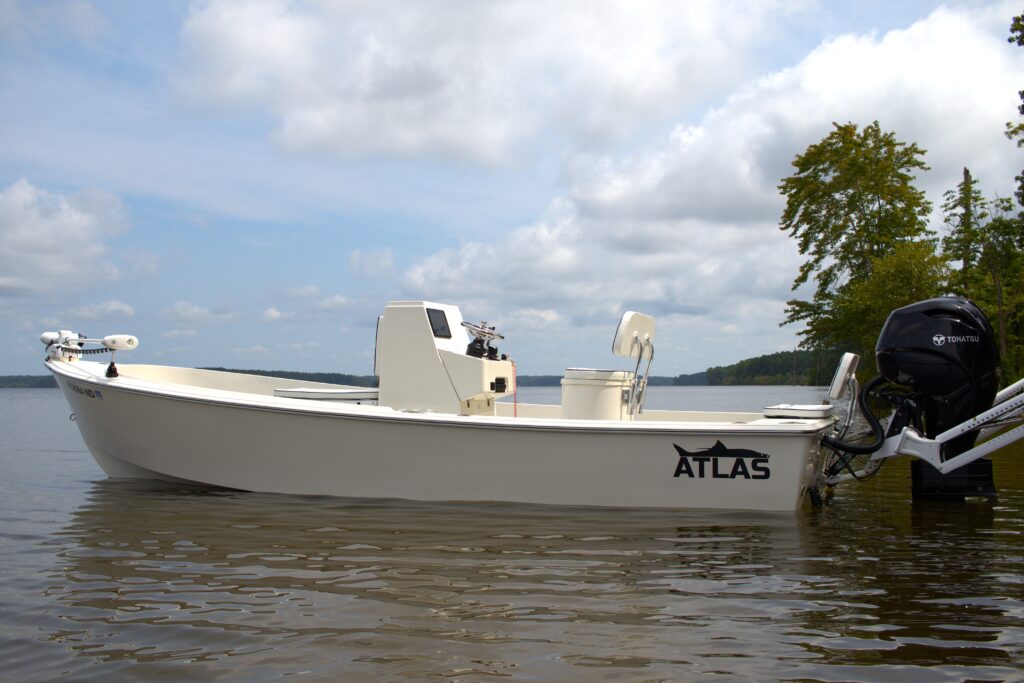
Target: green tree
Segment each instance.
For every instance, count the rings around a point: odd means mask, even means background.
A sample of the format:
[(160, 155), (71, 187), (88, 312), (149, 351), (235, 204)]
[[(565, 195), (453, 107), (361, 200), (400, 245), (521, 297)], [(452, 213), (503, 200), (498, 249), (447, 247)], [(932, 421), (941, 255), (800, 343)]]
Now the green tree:
[[(1012, 17), (1010, 29), (1009, 43), (1024, 47), (1024, 14)], [(1006, 136), (1012, 140), (1016, 140), (1018, 147), (1024, 146), (1024, 121), (1006, 122)], [(1017, 182), (1016, 197), (1019, 205), (1024, 206), (1024, 171), (1015, 178)], [(1021, 103), (1018, 107), (1019, 114), (1024, 118), (1024, 89), (1018, 92)]]
[(969, 169), (965, 167), (963, 171), (963, 180), (955, 188), (944, 193), (944, 201), (941, 207), (944, 221), (950, 232), (942, 240), (943, 252), (951, 258), (962, 262), (963, 269), (969, 270), (976, 264), (981, 250), (980, 228), (988, 217), (988, 204), (978, 187), (978, 183), (972, 176)]
[(843, 326), (843, 330), (835, 330), (833, 334), (846, 336), (851, 347), (872, 356), (879, 333), (891, 310), (922, 300), (938, 296), (944, 293), (948, 270), (944, 257), (938, 254), (930, 242), (921, 241), (897, 243), (888, 253), (873, 258), (869, 276), (850, 283), (834, 306), (833, 317), (835, 323)]
[(979, 261), (982, 278), (968, 294), (995, 315), (995, 325), (1005, 374), (1013, 376), (1004, 378), (1014, 381), (1024, 369), (1020, 345), (1024, 338), (1024, 285), (1021, 280), (1024, 273), (1024, 220), (1019, 216), (1012, 216), (1012, 200), (1004, 199), (995, 201), (996, 215), (984, 225), (981, 234), (983, 244)]
[(776, 385), (791, 384), (822, 385), (831, 380), (832, 373), (840, 358), (840, 352), (824, 352), (799, 350), (779, 352), (743, 360), (731, 365), (708, 368), (704, 374), (706, 383), (712, 385)]
[[(920, 243), (920, 254), (935, 246), (926, 222), (931, 208), (923, 192), (913, 186), (914, 172), (928, 169), (922, 158), (926, 153), (915, 144), (899, 143), (892, 132), (883, 132), (877, 120), (859, 131), (856, 124), (833, 124), (835, 130), (792, 161), (797, 173), (780, 181), (779, 190), (786, 198), (786, 206), (778, 227), (797, 239), (800, 254), (806, 257), (792, 286), (794, 291), (813, 277), (816, 287), (812, 300), (789, 300), (784, 324), (802, 322), (806, 324), (801, 345), (805, 348), (850, 348), (853, 340), (848, 332), (850, 321), (843, 318), (843, 310), (838, 307), (849, 288), (869, 278), (880, 259), (892, 253), (899, 244)], [(883, 290), (876, 305), (887, 312), (892, 307), (892, 290)], [(853, 348), (862, 352), (874, 346)]]
[(941, 207), (945, 224), (949, 231), (942, 241), (942, 250), (947, 259), (961, 261), (961, 267), (952, 273), (950, 284), (952, 289), (965, 293), (972, 288), (972, 279), (977, 276), (976, 267), (982, 251), (983, 241), (981, 234), (982, 227), (988, 218), (988, 206), (968, 168), (964, 167), (962, 180), (955, 189), (948, 190), (944, 195), (944, 202)]
[(986, 202), (977, 188), (977, 182), (965, 167), (963, 181), (954, 189), (946, 192), (942, 209), (949, 234), (942, 239), (943, 254), (947, 259), (961, 263), (950, 275), (948, 289), (972, 299), (989, 314), (997, 335), (1000, 354), (1007, 375), (1021, 372), (1021, 350), (1015, 340), (1024, 339), (1024, 288), (1021, 284), (1021, 277), (1024, 272), (1024, 219), (1019, 215), (1013, 216), (1013, 201), (1002, 197)]

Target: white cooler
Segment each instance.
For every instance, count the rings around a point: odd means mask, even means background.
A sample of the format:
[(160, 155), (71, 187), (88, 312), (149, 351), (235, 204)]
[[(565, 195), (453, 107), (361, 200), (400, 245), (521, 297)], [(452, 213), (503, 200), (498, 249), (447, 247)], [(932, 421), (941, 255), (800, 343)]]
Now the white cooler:
[(577, 368), (566, 369), (562, 382), (562, 417), (569, 419), (585, 419), (618, 420), (629, 419), (626, 399), (633, 380), (633, 372), (624, 370), (604, 370)]

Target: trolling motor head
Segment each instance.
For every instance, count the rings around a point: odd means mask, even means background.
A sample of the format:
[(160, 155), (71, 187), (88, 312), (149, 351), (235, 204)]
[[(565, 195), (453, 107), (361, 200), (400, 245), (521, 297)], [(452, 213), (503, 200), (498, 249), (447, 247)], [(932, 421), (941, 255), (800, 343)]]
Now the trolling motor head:
[[(113, 359), (113, 354), (119, 350), (131, 351), (138, 346), (138, 339), (131, 335), (108, 335), (100, 339), (90, 339), (83, 335), (67, 330), (61, 330), (57, 332), (45, 332), (40, 335), (40, 340), (46, 347), (48, 361), (76, 361), (83, 355), (110, 352), (112, 357), (105, 376), (113, 378), (118, 376), (117, 369)], [(87, 344), (99, 345), (100, 348), (87, 349), (83, 347)]]
[[(922, 301), (891, 311), (876, 344), (876, 359), (880, 373), (891, 383), (908, 387), (916, 393), (923, 402), (925, 435), (932, 437), (992, 406), (999, 382), (999, 356), (992, 326), (980, 308), (964, 297), (948, 296)], [(968, 449), (973, 444), (975, 433), (968, 443), (960, 444)]]

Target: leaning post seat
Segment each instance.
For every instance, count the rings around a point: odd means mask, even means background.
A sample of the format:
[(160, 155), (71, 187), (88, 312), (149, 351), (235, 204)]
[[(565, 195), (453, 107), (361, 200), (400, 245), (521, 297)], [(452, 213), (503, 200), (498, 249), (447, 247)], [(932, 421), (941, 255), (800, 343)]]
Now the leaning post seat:
[[(569, 419), (629, 420), (642, 412), (650, 367), (653, 359), (653, 342), (655, 322), (654, 317), (628, 310), (622, 317), (613, 338), (612, 351), (615, 355), (636, 359), (635, 370), (604, 370), (577, 368), (568, 368), (562, 380), (562, 400), (563, 416)], [(644, 373), (640, 375), (640, 366), (645, 356), (648, 360)]]
[[(627, 409), (630, 416), (642, 414), (650, 370), (654, 354), (655, 319), (651, 316), (633, 311), (626, 311), (620, 321), (613, 339), (612, 350), (613, 354), (624, 357), (636, 358), (636, 364), (633, 373), (633, 380), (628, 399)], [(642, 376), (639, 369), (645, 355), (648, 359)]]

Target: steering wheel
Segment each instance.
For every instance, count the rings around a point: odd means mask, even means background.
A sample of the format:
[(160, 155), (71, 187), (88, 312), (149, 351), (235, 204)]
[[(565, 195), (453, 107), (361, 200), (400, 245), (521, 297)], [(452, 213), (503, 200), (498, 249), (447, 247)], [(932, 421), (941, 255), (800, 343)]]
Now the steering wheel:
[(466, 328), (473, 334), (476, 339), (483, 341), (489, 341), (497, 339), (504, 339), (503, 335), (496, 332), (494, 326), (489, 326), (487, 322), (483, 320), (480, 324), (475, 324), (463, 321), (462, 326)]

